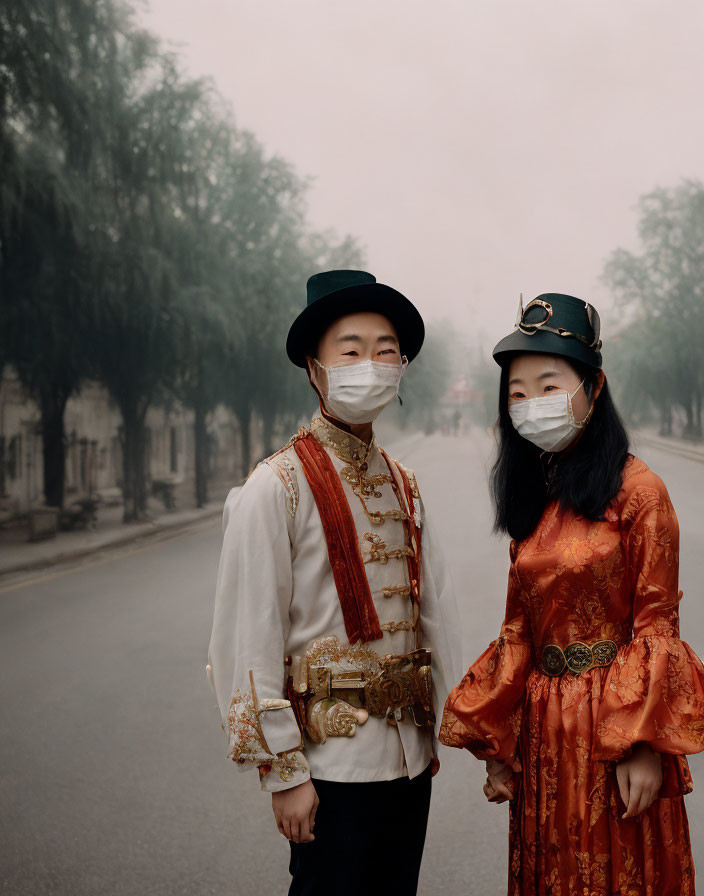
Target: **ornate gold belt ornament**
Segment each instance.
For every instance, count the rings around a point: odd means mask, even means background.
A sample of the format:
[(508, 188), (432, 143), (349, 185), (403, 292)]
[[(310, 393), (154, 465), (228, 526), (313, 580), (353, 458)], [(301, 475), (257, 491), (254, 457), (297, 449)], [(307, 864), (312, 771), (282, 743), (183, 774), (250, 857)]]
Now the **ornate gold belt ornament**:
[(601, 640), (589, 644), (579, 641), (572, 642), (563, 649), (554, 643), (543, 646), (540, 665), (541, 671), (548, 676), (560, 676), (567, 670), (576, 676), (593, 668), (608, 666), (614, 659), (618, 651), (616, 643), (611, 640)]
[(324, 743), (328, 736), (353, 736), (358, 725), (364, 724), (369, 715), (386, 718), (390, 724), (396, 724), (406, 711), (417, 727), (433, 727), (435, 719), (432, 707), (431, 651), (421, 647), (408, 654), (379, 656), (368, 647), (345, 647), (334, 635), (314, 643), (304, 657), (291, 657), (287, 664), (291, 667), (288, 691), (299, 718), (313, 742)]

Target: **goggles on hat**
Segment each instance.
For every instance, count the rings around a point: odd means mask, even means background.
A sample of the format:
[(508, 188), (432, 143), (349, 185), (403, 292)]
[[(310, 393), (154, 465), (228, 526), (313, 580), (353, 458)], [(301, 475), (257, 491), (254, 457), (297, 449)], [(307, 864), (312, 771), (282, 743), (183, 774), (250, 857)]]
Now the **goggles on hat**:
[[(553, 314), (552, 304), (539, 299), (532, 300), (524, 309), (521, 295), (515, 327), (525, 334), (530, 336), (539, 331), (548, 331), (562, 337), (574, 338), (583, 343), (596, 352), (601, 350), (602, 344), (600, 337), (600, 319), (597, 311), (590, 303), (585, 303), (588, 318), (593, 334), (592, 341), (580, 334), (571, 332), (561, 327), (552, 327), (547, 324)], [(537, 307), (542, 308), (544, 312), (543, 319), (529, 323), (525, 321), (526, 313)]]

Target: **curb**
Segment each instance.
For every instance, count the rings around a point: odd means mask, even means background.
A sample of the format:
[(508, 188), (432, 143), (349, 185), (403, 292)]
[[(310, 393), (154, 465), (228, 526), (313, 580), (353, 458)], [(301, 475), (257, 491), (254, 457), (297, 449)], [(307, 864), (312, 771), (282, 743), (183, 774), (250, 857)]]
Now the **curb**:
[(222, 515), (222, 506), (205, 510), (202, 514), (186, 519), (171, 521), (167, 519), (162, 522), (140, 524), (139, 530), (127, 532), (116, 531), (115, 537), (100, 544), (66, 549), (54, 555), (45, 558), (21, 561), (13, 565), (0, 568), (0, 580), (11, 575), (46, 569), (60, 564), (73, 562), (95, 554), (141, 540), (147, 541), (160, 535), (178, 531)]
[(666, 440), (640, 433), (635, 430), (634, 439), (636, 445), (641, 444), (650, 447), (663, 450), (665, 452), (679, 456), (700, 463), (704, 463), (704, 452), (677, 443), (671, 444)]
[[(10, 566), (0, 567), (0, 580), (9, 576), (48, 568), (81, 560), (85, 557), (142, 540), (149, 540), (158, 536), (183, 529), (222, 515), (224, 504), (224, 500), (222, 505), (209, 509), (194, 517), (172, 521), (164, 517), (157, 523), (147, 523), (139, 524), (139, 529), (128, 532), (115, 531), (115, 537), (102, 543), (66, 549), (54, 555), (34, 560), (23, 560)], [(389, 449), (392, 456), (396, 456), (396, 446), (404, 454), (425, 438), (424, 433), (414, 432), (407, 437), (394, 439)]]

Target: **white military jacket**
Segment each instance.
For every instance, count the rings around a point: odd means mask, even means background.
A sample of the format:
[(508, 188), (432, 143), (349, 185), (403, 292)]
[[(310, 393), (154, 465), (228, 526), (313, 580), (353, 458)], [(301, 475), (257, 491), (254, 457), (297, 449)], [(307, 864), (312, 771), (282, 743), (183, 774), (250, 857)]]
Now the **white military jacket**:
[[(218, 576), (208, 672), (215, 691), (229, 745), (228, 755), (241, 767), (258, 767), (263, 790), (276, 791), (297, 785), (311, 777), (344, 782), (370, 782), (420, 774), (434, 755), (434, 731), (416, 726), (406, 715), (396, 726), (375, 715), (358, 727), (353, 737), (331, 737), (319, 744), (303, 738), (286, 694), (286, 656), (302, 656), (321, 640), (334, 635), (340, 642), (338, 661), (363, 662), (370, 650), (379, 655), (408, 653), (414, 649), (407, 554), (411, 551), (402, 519), (407, 517), (394, 492), (390, 470), (374, 439), (369, 445), (317, 416), (309, 429), (326, 450), (340, 478), (352, 514), (374, 604), (383, 633), (383, 638), (360, 645), (349, 645), (320, 516), (299, 459), (292, 444), (258, 465), (243, 486), (228, 493), (223, 516), (224, 537)], [(423, 504), (419, 498), (422, 540), (420, 603), (421, 645), (432, 649), (433, 700), (438, 729), (446, 696), (461, 677), (458, 616), (450, 577), (436, 539), (429, 535)], [(258, 704), (271, 712), (254, 713), (252, 683)]]

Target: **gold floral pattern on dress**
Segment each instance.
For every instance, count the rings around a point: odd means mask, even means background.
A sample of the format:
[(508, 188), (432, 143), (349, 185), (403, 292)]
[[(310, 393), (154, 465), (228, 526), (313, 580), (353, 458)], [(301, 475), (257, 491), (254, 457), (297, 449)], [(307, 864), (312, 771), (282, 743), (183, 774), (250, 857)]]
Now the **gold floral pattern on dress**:
[[(620, 493), (599, 522), (549, 505), (534, 533), (521, 543), (512, 542), (505, 620), (500, 635), (472, 665), (447, 700), (439, 740), (452, 746), (467, 748), (481, 758), (493, 756), (514, 764), (519, 759), (522, 771), (514, 774), (517, 797), (510, 803), (509, 896), (694, 896), (693, 864), (683, 797), (692, 787), (685, 754), (704, 751), (704, 665), (679, 635), (678, 523), (664, 485), (639, 459), (628, 459)], [(636, 820), (621, 820), (624, 810), (614, 769), (637, 741), (647, 741), (662, 756), (663, 781), (659, 798)], [(543, 675), (537, 664), (543, 644), (591, 643), (611, 639), (619, 646), (612, 664), (592, 669), (576, 677)]]

